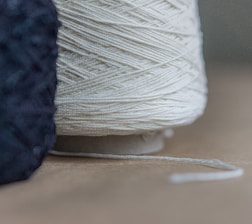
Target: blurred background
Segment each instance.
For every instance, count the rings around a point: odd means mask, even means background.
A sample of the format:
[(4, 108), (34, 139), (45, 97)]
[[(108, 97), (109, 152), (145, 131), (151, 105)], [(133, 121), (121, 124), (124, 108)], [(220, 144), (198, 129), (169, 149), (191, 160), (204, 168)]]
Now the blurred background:
[(221, 63), (223, 62), (228, 63), (228, 62), (235, 63), (248, 63), (252, 62), (252, 0), (198, 0), (202, 26), (202, 28), (204, 35), (204, 53), (206, 62)]

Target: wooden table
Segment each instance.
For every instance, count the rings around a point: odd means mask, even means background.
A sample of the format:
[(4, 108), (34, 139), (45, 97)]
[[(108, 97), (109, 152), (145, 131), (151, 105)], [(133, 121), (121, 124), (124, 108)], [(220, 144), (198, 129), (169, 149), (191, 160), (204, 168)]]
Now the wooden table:
[(208, 69), (209, 87), (209, 102), (205, 115), (192, 125), (176, 129), (174, 138), (166, 140), (166, 148), (158, 154), (178, 157), (215, 158), (238, 165), (245, 169), (245, 174), (242, 178), (224, 181), (203, 183), (192, 183), (176, 185), (167, 182), (166, 176), (174, 172), (197, 171), (213, 171), (212, 169), (194, 165), (160, 161), (119, 161), (79, 158), (65, 158), (48, 156), (41, 169), (28, 181), (9, 185), (0, 188), (0, 224), (26, 223), (81, 223), (90, 224), (94, 223), (111, 224), (135, 223), (158, 224), (164, 223), (171, 224), (185, 223), (190, 224), (210, 224), (214, 223), (243, 224), (252, 222), (252, 67), (246, 66), (223, 66), (212, 66)]

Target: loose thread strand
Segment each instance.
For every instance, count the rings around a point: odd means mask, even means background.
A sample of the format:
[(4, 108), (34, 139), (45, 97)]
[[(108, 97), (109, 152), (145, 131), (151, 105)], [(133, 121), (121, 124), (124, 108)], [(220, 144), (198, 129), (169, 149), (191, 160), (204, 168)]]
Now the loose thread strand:
[(84, 157), (104, 159), (126, 160), (130, 159), (131, 160), (155, 160), (170, 161), (183, 163), (190, 164), (195, 164), (209, 167), (214, 168), (226, 170), (221, 172), (213, 172), (207, 173), (209, 172), (185, 173), (175, 173), (168, 177), (168, 180), (172, 183), (176, 184), (177, 183), (195, 182), (201, 181), (205, 182), (206, 181), (212, 181), (223, 180), (241, 177), (244, 173), (243, 169), (237, 166), (214, 159), (204, 159), (186, 158), (182, 158), (163, 156), (138, 155), (122, 155), (110, 154), (88, 153), (81, 153), (83, 152), (75, 153), (67, 152), (51, 151), (50, 153), (53, 155), (67, 156), (80, 157)]

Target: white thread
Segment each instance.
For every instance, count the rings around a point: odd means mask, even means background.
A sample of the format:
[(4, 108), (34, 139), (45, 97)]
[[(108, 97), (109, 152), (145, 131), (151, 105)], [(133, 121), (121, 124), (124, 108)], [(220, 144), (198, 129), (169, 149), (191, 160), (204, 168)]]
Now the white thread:
[[(91, 136), (141, 134), (145, 132), (159, 130), (189, 124), (202, 114), (206, 103), (206, 83), (201, 52), (201, 39), (196, 0), (55, 0), (58, 8), (62, 25), (59, 36), (60, 56), (58, 62), (58, 75), (59, 83), (56, 101), (58, 108), (56, 117), (57, 133), (61, 135), (80, 135)], [(238, 177), (243, 175), (243, 169), (217, 160), (210, 160), (186, 158), (177, 158), (162, 156), (147, 156), (100, 154), (88, 153), (75, 153), (52, 151), (51, 154), (60, 155), (83, 156), (89, 157), (115, 159), (162, 160), (198, 164), (228, 170), (223, 172), (213, 173), (196, 173), (174, 174), (168, 179), (174, 183), (180, 183), (194, 181), (220, 180)], [(163, 133), (169, 138), (172, 134), (171, 130)]]
[(114, 159), (125, 160), (129, 159), (134, 160), (159, 160), (179, 162), (190, 164), (197, 164), (214, 168), (223, 169), (228, 171), (206, 173), (208, 172), (200, 173), (176, 173), (171, 175), (168, 180), (173, 183), (182, 183), (200, 181), (212, 181), (223, 180), (241, 177), (244, 173), (244, 170), (242, 168), (235, 166), (231, 164), (225, 163), (219, 160), (200, 159), (188, 158), (180, 158), (164, 156), (156, 156), (134, 155), (121, 155), (109, 154), (87, 153), (77, 153), (54, 151), (49, 152), (54, 155), (82, 157), (98, 158), (105, 159)]
[(206, 83), (201, 52), (201, 33), (200, 33), (196, 0), (82, 0), (55, 0), (62, 24), (59, 35), (60, 56), (58, 62), (58, 75), (59, 83), (56, 101), (58, 108), (56, 117), (57, 131), (58, 135), (79, 135), (92, 136), (140, 134), (145, 132), (189, 124), (202, 114), (206, 103)]

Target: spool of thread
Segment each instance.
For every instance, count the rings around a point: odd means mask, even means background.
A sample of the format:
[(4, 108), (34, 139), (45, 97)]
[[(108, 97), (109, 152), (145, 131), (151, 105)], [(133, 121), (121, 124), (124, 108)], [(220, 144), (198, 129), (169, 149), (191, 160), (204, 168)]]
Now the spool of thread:
[(58, 109), (56, 117), (58, 140), (54, 150), (65, 153), (72, 152), (87, 152), (125, 154), (139, 154), (153, 152), (162, 149), (162, 133), (164, 129), (190, 124), (203, 113), (206, 102), (206, 80), (201, 49), (202, 43), (197, 5), (197, 0), (177, 0), (173, 1), (155, 0), (110, 0), (106, 1), (98, 0), (74, 0), (70, 1), (56, 0), (62, 26), (59, 33), (60, 56), (58, 62), (58, 74), (59, 84), (56, 101)]
[(56, 9), (51, 0), (1, 0), (0, 5), (0, 110), (0, 184), (5, 184), (16, 181), (27, 179), (41, 164), (44, 157), (52, 147), (55, 141), (55, 128), (54, 119), (55, 107), (54, 102), (56, 86), (56, 69), (57, 47), (56, 43), (58, 28), (58, 22)]

